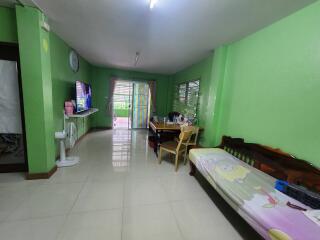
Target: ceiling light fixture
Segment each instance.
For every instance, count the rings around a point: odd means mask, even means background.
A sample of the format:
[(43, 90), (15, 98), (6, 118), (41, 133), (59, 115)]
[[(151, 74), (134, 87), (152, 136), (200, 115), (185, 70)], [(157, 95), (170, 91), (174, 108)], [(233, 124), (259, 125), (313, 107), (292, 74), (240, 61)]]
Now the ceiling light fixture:
[(136, 52), (135, 59), (134, 67), (135, 66), (136, 66), (138, 62), (140, 57), (140, 53), (138, 52)]
[(153, 9), (157, 3), (159, 1), (157, 0), (150, 0), (150, 4), (149, 5), (150, 9)]

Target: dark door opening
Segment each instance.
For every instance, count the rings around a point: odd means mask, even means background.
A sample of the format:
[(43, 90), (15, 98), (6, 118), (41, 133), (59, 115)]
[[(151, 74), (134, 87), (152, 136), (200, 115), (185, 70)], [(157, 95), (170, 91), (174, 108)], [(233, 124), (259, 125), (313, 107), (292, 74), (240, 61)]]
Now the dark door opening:
[(23, 105), (20, 68), (19, 53), (18, 45), (12, 44), (0, 43), (0, 111), (1, 112), (0, 119), (0, 172), (10, 172), (27, 171), (27, 162), (26, 141)]

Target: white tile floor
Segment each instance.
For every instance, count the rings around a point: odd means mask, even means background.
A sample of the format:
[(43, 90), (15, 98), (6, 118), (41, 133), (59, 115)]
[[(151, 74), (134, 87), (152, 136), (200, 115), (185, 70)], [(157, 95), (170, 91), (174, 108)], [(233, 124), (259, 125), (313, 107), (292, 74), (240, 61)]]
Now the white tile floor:
[(164, 160), (160, 166), (153, 152), (147, 145), (147, 131), (110, 130), (91, 133), (87, 136), (73, 149), (72, 154), (80, 156), (81, 161), (79, 165), (69, 168), (60, 169), (50, 180), (25, 181), (22, 174), (0, 174), (0, 240), (7, 240), (103, 240), (145, 240), (200, 240), (219, 239), (227, 240), (242, 239), (202, 189), (196, 180), (188, 175), (188, 166), (181, 165), (179, 171), (175, 174), (173, 164)]

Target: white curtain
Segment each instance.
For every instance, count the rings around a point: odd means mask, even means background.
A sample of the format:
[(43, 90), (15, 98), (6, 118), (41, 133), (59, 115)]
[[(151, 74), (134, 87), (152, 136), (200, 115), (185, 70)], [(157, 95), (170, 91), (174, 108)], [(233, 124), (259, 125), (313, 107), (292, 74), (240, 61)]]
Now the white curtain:
[(156, 81), (152, 80), (153, 81), (148, 81), (149, 88), (150, 90), (152, 110), (153, 116), (156, 112)]
[(114, 77), (112, 77), (109, 86), (109, 95), (107, 101), (107, 115), (111, 117), (113, 117), (113, 98), (116, 81), (116, 78)]
[(0, 60), (0, 133), (6, 133), (21, 134), (22, 132), (21, 114), (20, 109), (19, 83), (18, 81), (17, 62), (13, 61)]

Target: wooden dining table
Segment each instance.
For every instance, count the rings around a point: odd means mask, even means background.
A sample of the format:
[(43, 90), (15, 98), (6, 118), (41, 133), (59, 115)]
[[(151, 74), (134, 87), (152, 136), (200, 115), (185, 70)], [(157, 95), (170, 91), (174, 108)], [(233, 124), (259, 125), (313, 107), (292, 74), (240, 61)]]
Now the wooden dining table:
[(172, 123), (156, 122), (150, 122), (149, 125), (153, 132), (155, 137), (154, 151), (157, 157), (158, 155), (157, 150), (160, 142), (161, 134), (168, 133), (177, 134), (179, 133), (181, 129), (181, 125), (179, 124)]
[(180, 131), (181, 127), (181, 126), (182, 125), (173, 123), (171, 124), (160, 122), (150, 122), (150, 126), (153, 130), (153, 131), (157, 132), (155, 131), (168, 131), (172, 130), (176, 131)]

